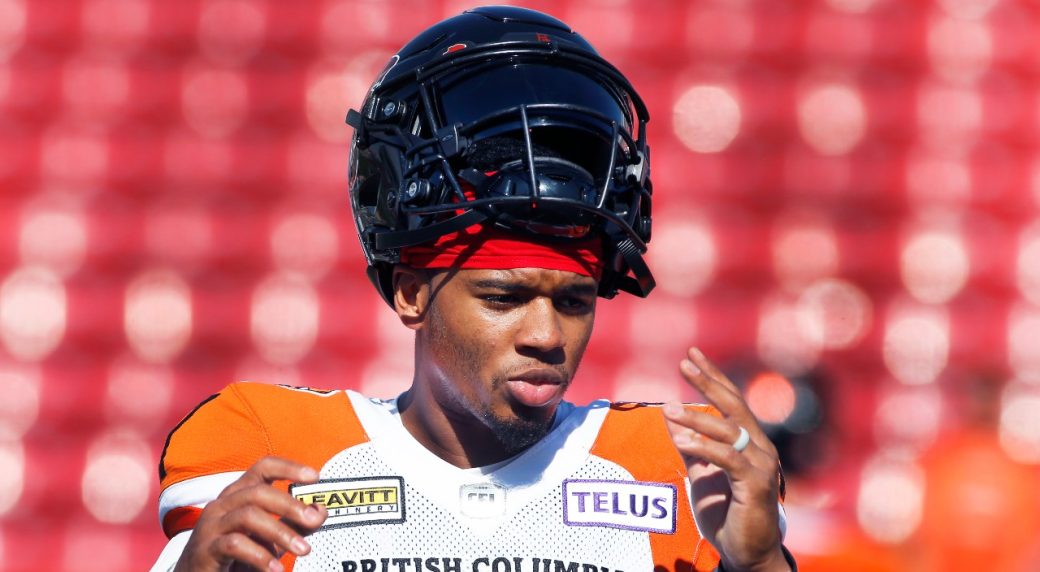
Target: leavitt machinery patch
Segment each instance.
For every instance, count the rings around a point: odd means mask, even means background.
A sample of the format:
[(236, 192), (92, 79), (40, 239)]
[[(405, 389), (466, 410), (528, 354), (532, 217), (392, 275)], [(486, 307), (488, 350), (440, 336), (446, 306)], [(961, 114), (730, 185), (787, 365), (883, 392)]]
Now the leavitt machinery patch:
[(293, 485), (289, 490), (294, 497), (307, 504), (323, 504), (328, 510), (329, 515), (322, 529), (329, 528), (380, 523), (405, 522), (405, 504), (403, 478), (394, 476), (392, 477), (370, 477), (351, 479), (323, 480), (313, 484)]

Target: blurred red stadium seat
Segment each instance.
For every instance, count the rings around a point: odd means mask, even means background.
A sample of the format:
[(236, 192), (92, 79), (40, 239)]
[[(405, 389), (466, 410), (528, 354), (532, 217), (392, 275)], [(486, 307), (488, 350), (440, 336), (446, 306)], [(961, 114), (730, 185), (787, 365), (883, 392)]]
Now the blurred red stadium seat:
[(0, 185), (3, 189), (5, 197), (9, 199), (19, 195), (27, 196), (37, 191), (39, 154), (40, 140), (38, 131), (27, 125), (9, 124), (0, 124)]
[(27, 9), (25, 32), (25, 44), (35, 50), (57, 53), (67, 52), (79, 48), (80, 32), (79, 20), (81, 0), (34, 0), (23, 4)]
[(182, 58), (196, 51), (197, 47), (195, 34), (198, 24), (201, 0), (180, 0), (176, 2), (166, 2), (149, 0), (150, 8), (149, 29), (146, 35), (149, 40), (149, 51), (175, 58)]
[(19, 121), (29, 125), (38, 125), (48, 121), (62, 109), (61, 88), (61, 60), (53, 55), (34, 52), (15, 53), (4, 65), (4, 87), (0, 92), (0, 108), (8, 121)]

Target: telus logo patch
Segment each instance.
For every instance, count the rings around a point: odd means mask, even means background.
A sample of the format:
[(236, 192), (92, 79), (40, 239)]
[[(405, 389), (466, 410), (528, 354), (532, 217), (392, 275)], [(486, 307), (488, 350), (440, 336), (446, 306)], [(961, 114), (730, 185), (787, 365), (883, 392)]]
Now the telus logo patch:
[(563, 515), (565, 524), (572, 526), (599, 526), (671, 534), (675, 533), (677, 493), (675, 485), (664, 483), (611, 480), (586, 480), (568, 479), (563, 482)]

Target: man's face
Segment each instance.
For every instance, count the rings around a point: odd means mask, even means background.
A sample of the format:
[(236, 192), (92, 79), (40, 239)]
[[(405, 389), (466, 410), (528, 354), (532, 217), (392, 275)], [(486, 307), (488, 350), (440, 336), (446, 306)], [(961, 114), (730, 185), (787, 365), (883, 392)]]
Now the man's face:
[(511, 270), (466, 270), (436, 273), (430, 280), (431, 300), (420, 334), (422, 342), (416, 364), (430, 381), (433, 396), (450, 417), (465, 421), (476, 419), (492, 430), (509, 452), (517, 452), (529, 446), (545, 435), (552, 423), (554, 413), (573, 377), (592, 332), (597, 286), (595, 279), (566, 271), (526, 268)]

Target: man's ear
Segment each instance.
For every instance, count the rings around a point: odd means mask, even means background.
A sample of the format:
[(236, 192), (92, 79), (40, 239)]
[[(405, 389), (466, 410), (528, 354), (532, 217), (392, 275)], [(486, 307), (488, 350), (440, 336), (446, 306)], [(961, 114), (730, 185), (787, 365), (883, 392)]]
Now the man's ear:
[(424, 320), (425, 312), (428, 307), (430, 298), (430, 283), (428, 274), (422, 270), (399, 264), (393, 268), (392, 278), (394, 307), (404, 325), (414, 330), (420, 329)]

